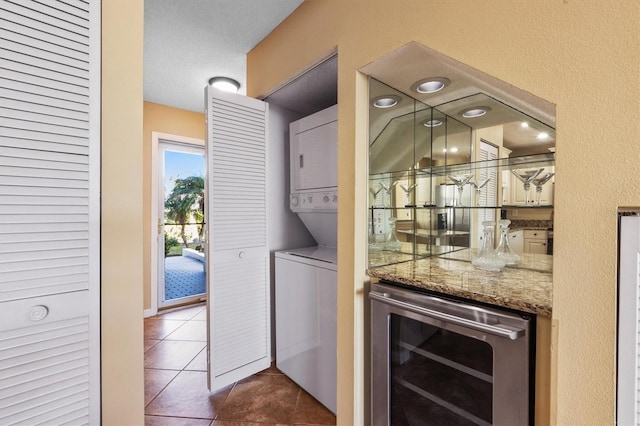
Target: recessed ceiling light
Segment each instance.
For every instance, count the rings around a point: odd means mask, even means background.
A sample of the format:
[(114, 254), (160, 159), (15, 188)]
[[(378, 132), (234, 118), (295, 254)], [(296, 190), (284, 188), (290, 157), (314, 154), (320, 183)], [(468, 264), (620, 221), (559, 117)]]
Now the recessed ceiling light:
[(439, 126), (443, 124), (443, 121), (439, 119), (429, 119), (431, 120), (426, 120), (423, 124), (424, 126), (429, 127), (435, 127)]
[(539, 134), (538, 132), (537, 139), (540, 140), (545, 140), (549, 138), (549, 134), (545, 132), (540, 132)]
[(437, 92), (443, 89), (450, 83), (449, 79), (442, 77), (432, 77), (423, 79), (416, 82), (411, 86), (412, 90), (422, 94), (428, 94)]
[(372, 99), (372, 105), (377, 108), (388, 108), (392, 107), (396, 105), (400, 102), (401, 98), (395, 95), (385, 95), (383, 96), (379, 96)]
[(460, 115), (465, 118), (476, 118), (484, 115), (489, 111), (492, 109), (486, 106), (478, 106), (480, 107), (476, 107), (468, 108), (460, 112)]
[(214, 77), (209, 80), (209, 85), (220, 90), (228, 92), (236, 93), (240, 87), (240, 83), (232, 78), (224, 77)]
[(522, 122), (521, 125), (522, 128), (528, 128), (529, 126), (530, 125), (526, 122)]
[(450, 150), (450, 152), (454, 153), (458, 152), (458, 148), (456, 147), (452, 147)]

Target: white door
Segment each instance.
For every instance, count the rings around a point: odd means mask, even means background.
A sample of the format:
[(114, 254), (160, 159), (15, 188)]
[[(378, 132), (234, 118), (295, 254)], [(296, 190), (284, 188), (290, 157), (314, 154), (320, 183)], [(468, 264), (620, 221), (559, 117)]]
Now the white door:
[(207, 247), (208, 306), (209, 328), (208, 342), (209, 358), (209, 389), (215, 390), (269, 367), (270, 363), (270, 315), (269, 254), (267, 240), (266, 164), (267, 104), (259, 100), (206, 88), (207, 140), (206, 144), (207, 170), (207, 203), (205, 207), (208, 228)]
[[(476, 198), (476, 205), (481, 206), (497, 206), (498, 202), (497, 193), (497, 171), (492, 168), (480, 168), (476, 174), (476, 183), (482, 183), (486, 178), (490, 179), (488, 183), (482, 188), (479, 193), (471, 186), (467, 187), (469, 191), (476, 192), (471, 198), (472, 202)], [(482, 221), (496, 221), (496, 211), (492, 209), (478, 209), (475, 215), (475, 223), (474, 230), (475, 236), (470, 243), (471, 247), (476, 247), (482, 241), (483, 235), (483, 230)], [(484, 162), (498, 159), (498, 148), (481, 140), (478, 146), (478, 150), (477, 161)], [(498, 225), (493, 229), (498, 229)]]
[(0, 0), (0, 176), (0, 341), (0, 424), (98, 424), (100, 420), (100, 287), (99, 276), (100, 242), (99, 238), (100, 140), (100, 1)]
[(204, 225), (203, 206), (204, 198), (205, 156), (204, 141), (201, 146), (194, 143), (182, 143), (161, 139), (158, 145), (158, 221), (157, 245), (158, 266), (157, 285), (158, 307), (164, 308), (199, 301), (206, 295), (206, 286), (203, 229)]

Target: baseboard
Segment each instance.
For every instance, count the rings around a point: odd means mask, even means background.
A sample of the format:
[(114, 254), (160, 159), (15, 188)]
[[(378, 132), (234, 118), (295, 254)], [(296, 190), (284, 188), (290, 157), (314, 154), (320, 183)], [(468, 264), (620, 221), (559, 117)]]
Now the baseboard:
[(157, 311), (152, 309), (147, 309), (143, 311), (143, 317), (146, 318), (154, 316), (157, 314)]

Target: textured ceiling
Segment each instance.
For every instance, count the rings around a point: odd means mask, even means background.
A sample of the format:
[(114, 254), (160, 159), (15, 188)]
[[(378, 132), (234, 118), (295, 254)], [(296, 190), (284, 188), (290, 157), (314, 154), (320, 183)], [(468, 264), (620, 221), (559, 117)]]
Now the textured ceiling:
[(210, 77), (217, 76), (231, 77), (241, 83), (240, 94), (246, 94), (246, 54), (301, 4), (303, 0), (145, 0), (144, 15), (144, 100), (202, 113), (204, 106), (204, 89)]

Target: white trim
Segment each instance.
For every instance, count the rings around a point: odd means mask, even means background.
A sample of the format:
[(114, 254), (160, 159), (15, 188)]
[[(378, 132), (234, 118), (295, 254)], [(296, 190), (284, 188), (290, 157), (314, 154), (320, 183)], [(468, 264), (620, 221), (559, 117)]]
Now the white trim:
[(640, 291), (640, 216), (622, 216), (619, 220), (619, 252), (618, 289), (617, 372), (617, 425), (638, 425), (638, 409), (640, 405), (639, 392), (640, 347), (638, 321), (640, 314), (640, 309), (638, 298)]
[(90, 61), (89, 65), (90, 81), (89, 93), (90, 97), (89, 108), (90, 125), (89, 123), (89, 168), (90, 172), (89, 183), (90, 190), (89, 199), (90, 220), (89, 231), (89, 269), (90, 307), (89, 352), (91, 361), (89, 375), (89, 423), (98, 423), (101, 418), (102, 383), (101, 370), (102, 356), (101, 339), (101, 258), (101, 175), (101, 126), (102, 102), (101, 93), (102, 89), (101, 74), (101, 38), (102, 30), (101, 1), (91, 1), (89, 5), (90, 27), (90, 45), (89, 49)]
[(205, 147), (205, 143), (203, 139), (194, 138), (152, 131), (151, 183), (151, 209), (150, 238), (151, 242), (150, 251), (150, 287), (151, 307), (143, 312), (145, 317), (157, 315), (158, 309), (158, 267), (159, 269), (158, 256), (157, 227), (159, 217), (159, 202), (158, 193), (160, 180), (158, 176), (159, 174), (158, 159), (159, 146), (161, 141), (173, 142), (181, 144), (193, 145)]

